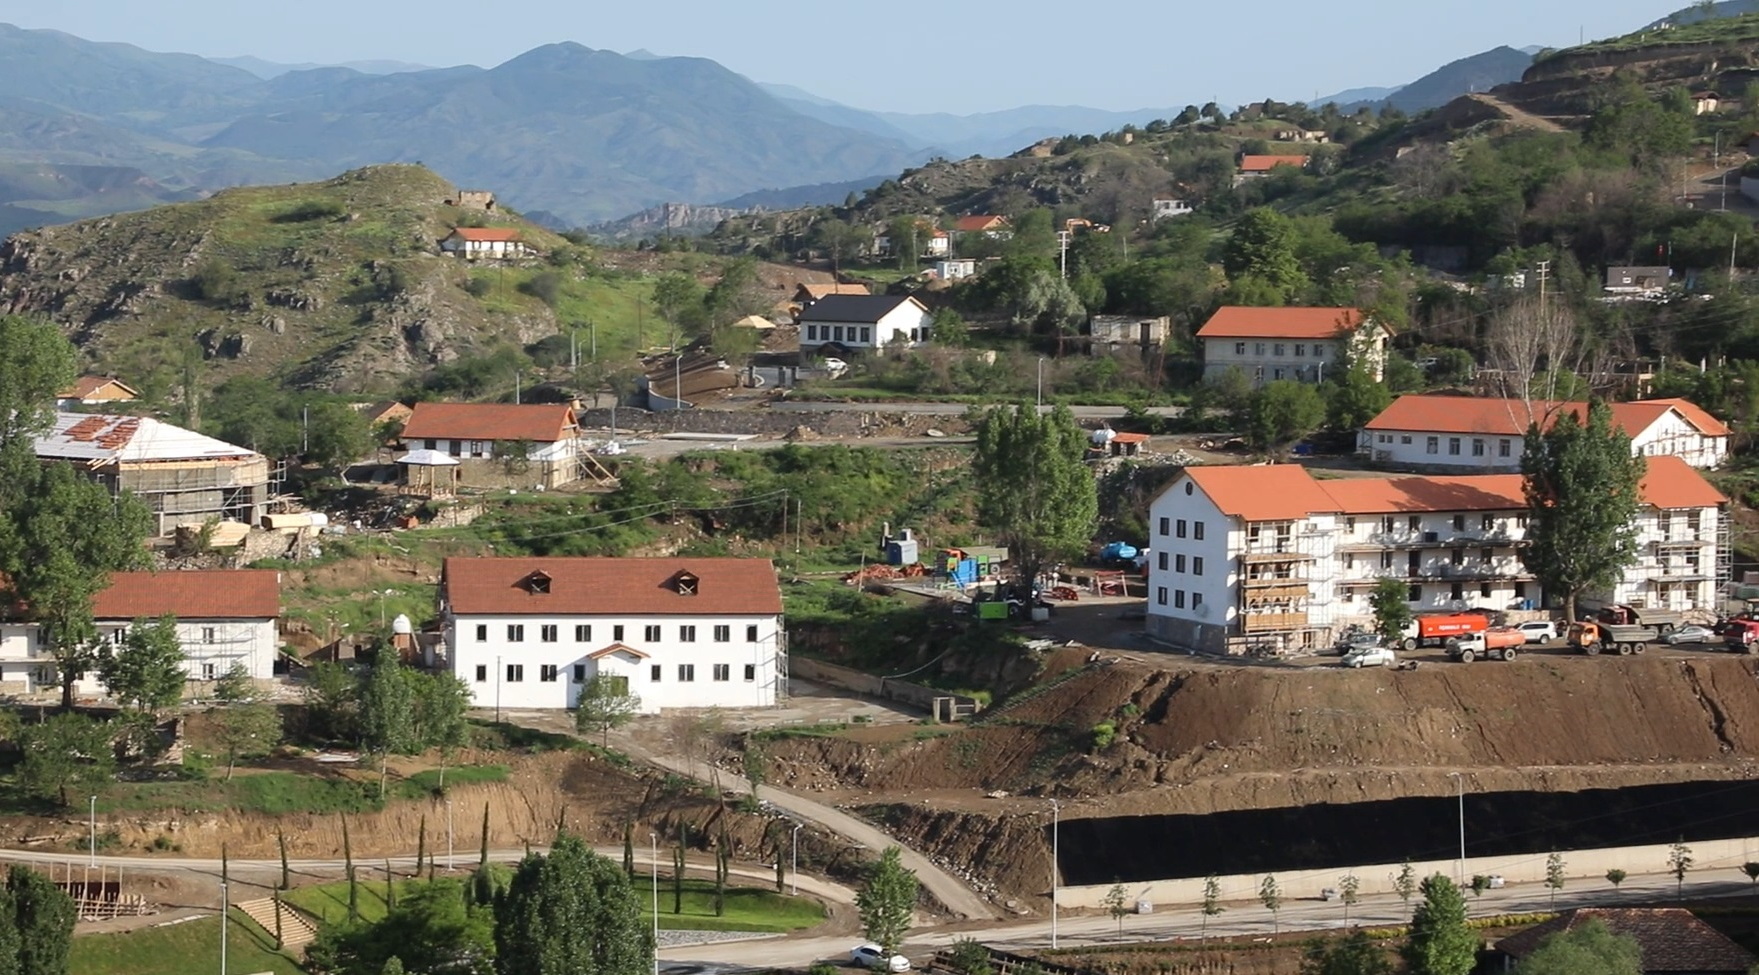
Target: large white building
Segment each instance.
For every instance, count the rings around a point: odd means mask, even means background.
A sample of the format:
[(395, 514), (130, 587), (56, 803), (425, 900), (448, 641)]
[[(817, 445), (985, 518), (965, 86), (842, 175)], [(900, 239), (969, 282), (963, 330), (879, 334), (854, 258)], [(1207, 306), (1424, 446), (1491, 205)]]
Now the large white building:
[(648, 714), (671, 708), (772, 706), (785, 696), (787, 671), (780, 590), (774, 567), (769, 560), (722, 558), (507, 558), (448, 558), (444, 565), (439, 594), (448, 668), (471, 689), (473, 703), (480, 707), (562, 709), (576, 706), (581, 688), (599, 674), (620, 678)]
[(802, 311), (798, 319), (800, 351), (804, 353), (833, 350), (851, 352), (898, 347), (915, 347), (929, 341), (931, 316), (926, 306), (915, 297), (879, 295), (868, 296), (835, 294), (823, 297)]
[[(184, 571), (113, 573), (109, 586), (94, 596), (93, 609), (100, 640), (118, 643), (135, 620), (154, 620), (168, 615), (176, 618), (176, 631), (185, 659), (185, 673), (191, 681), (211, 681), (228, 672), (235, 664), (242, 664), (255, 679), (270, 679), (279, 649), (277, 626), (280, 611), (279, 572), (269, 570)], [(8, 620), (0, 624), (0, 691), (26, 694), (60, 689), (55, 660), (48, 654), (41, 626), (33, 622)], [(104, 691), (93, 672), (74, 685), (81, 696), (99, 695)]]
[(581, 477), (581, 447), (574, 409), (568, 404), (522, 404), (422, 402), (415, 405), (399, 436), (405, 452), (398, 459), (408, 481), (414, 484), (425, 470), (431, 482), (435, 470), (447, 470), (452, 485), (491, 486), (537, 483), (553, 488)]
[(1280, 307), (1273, 308), (1226, 306), (1221, 308), (1195, 333), (1202, 346), (1205, 379), (1213, 379), (1233, 369), (1240, 369), (1255, 386), (1280, 380), (1316, 383), (1343, 366), (1346, 357), (1365, 363), (1377, 381), (1382, 375), (1390, 332), (1352, 308)]
[[(1511, 472), (1520, 470), (1524, 434), (1535, 421), (1548, 428), (1565, 411), (1585, 418), (1586, 403), (1413, 394), (1401, 396), (1359, 431), (1358, 453), (1381, 465), (1419, 470), (1449, 472)], [(1697, 468), (1716, 468), (1727, 458), (1730, 429), (1698, 406), (1684, 399), (1660, 399), (1608, 404), (1615, 424), (1631, 439), (1633, 452), (1647, 457), (1674, 456)]]
[[(1156, 639), (1208, 653), (1239, 653), (1258, 645), (1286, 651), (1329, 645), (1341, 626), (1372, 623), (1369, 593), (1386, 577), (1407, 583), (1409, 605), (1416, 611), (1482, 610), (1496, 615), (1541, 610), (1546, 596), (1520, 560), (1528, 513), (1520, 475), (1375, 477), (1316, 480), (1298, 465), (1190, 467), (1152, 501), (1147, 629)], [(1643, 507), (1638, 519), (1639, 558), (1613, 590), (1586, 601), (1679, 609), (1712, 608), (1717, 587), (1729, 575), (1726, 500), (1683, 460), (1665, 455), (1650, 459), (1641, 488)]]

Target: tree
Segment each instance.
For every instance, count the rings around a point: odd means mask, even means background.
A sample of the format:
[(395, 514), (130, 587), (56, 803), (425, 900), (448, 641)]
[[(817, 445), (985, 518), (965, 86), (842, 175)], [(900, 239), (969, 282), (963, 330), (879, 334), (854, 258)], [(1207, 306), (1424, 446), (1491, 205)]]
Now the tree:
[(1591, 919), (1584, 923), (1556, 933), (1541, 941), (1539, 947), (1520, 961), (1513, 970), (1516, 975), (1642, 975), (1644, 969), (1641, 947), (1633, 937), (1612, 933), (1600, 919)]
[(1125, 887), (1121, 882), (1112, 886), (1102, 900), (1101, 905), (1114, 920), (1117, 924), (1119, 934), (1121, 935), (1123, 919), (1131, 913), (1128, 894)]
[(213, 693), (214, 699), (222, 703), (250, 703), (259, 699), (259, 690), (247, 667), (241, 663), (235, 663), (214, 682)]
[(897, 261), (899, 269), (907, 272), (915, 270), (925, 241), (932, 230), (924, 226), (922, 219), (914, 215), (898, 215), (886, 223), (886, 234), (891, 254)]
[(1296, 253), (1298, 230), (1292, 219), (1275, 210), (1261, 207), (1248, 211), (1238, 222), (1223, 251), (1223, 267), (1231, 281), (1247, 278), (1263, 283), (1273, 304), (1287, 304), (1312, 285)]
[(1565, 885), (1565, 863), (1561, 853), (1553, 851), (1547, 856), (1546, 865), (1545, 886), (1549, 889), (1550, 906), (1554, 908), (1557, 891), (1561, 890)]
[(1745, 862), (1741, 868), (1742, 872), (1748, 877), (1755, 887), (1759, 887), (1759, 862)]
[(608, 746), (608, 732), (625, 724), (639, 714), (641, 705), (639, 697), (629, 691), (628, 677), (620, 675), (598, 674), (584, 685), (579, 694), (575, 716), (577, 730), (583, 733), (593, 730), (600, 730), (603, 742)]
[(7, 512), (7, 529), (0, 541), (0, 566), (9, 575), (11, 600), (28, 608), (30, 619), (42, 628), (49, 654), (55, 658), (62, 687), (62, 707), (72, 708), (74, 685), (97, 663), (95, 623), (92, 618), (92, 601), (97, 592), (108, 586), (112, 572), (144, 567), (146, 556), (142, 543), (153, 523), (146, 507), (128, 493), (113, 496), (107, 488), (76, 473), (71, 465), (54, 463), (21, 475), (32, 482), (27, 492), (12, 502)]
[(131, 707), (146, 711), (159, 711), (176, 705), (181, 699), (186, 679), (183, 667), (185, 659), (177, 633), (175, 616), (166, 616), (154, 621), (139, 619), (134, 621), (119, 644), (106, 644), (98, 657), (97, 675), (112, 697), (125, 707)]
[(442, 760), (439, 772), (438, 789), (444, 793), (446, 770), (455, 751), (468, 743), (470, 728), (466, 715), (472, 703), (469, 687), (455, 675), (442, 672), (429, 674), (417, 673), (415, 687), (417, 701), (416, 732), (419, 747), (432, 747), (440, 749)]
[(1273, 931), (1280, 933), (1280, 907), (1282, 903), (1282, 896), (1279, 885), (1273, 874), (1267, 874), (1261, 882), (1259, 889), (1259, 898), (1264, 907), (1273, 913)]
[(1683, 896), (1683, 881), (1685, 876), (1694, 864), (1691, 848), (1684, 843), (1682, 839), (1670, 845), (1668, 859), (1669, 872), (1676, 877), (1676, 898)]
[(1350, 910), (1360, 901), (1360, 878), (1353, 874), (1350, 874), (1340, 878), (1339, 885), (1343, 905), (1345, 909), (1345, 927), (1349, 925)]
[(1200, 932), (1200, 937), (1206, 940), (1208, 920), (1222, 913), (1227, 909), (1220, 903), (1220, 891), (1218, 878), (1214, 874), (1210, 874), (1205, 879), (1201, 908), (1202, 916)]
[(1206, 379), (1193, 395), (1193, 407), (1205, 414), (1213, 411), (1220, 414), (1229, 426), (1236, 429), (1243, 428), (1247, 421), (1254, 393), (1252, 381), (1243, 369), (1237, 366), (1231, 366), (1219, 373)]
[(396, 650), (382, 646), (362, 682), (359, 695), (361, 742), (363, 750), (378, 756), (381, 767), (379, 795), (384, 796), (388, 774), (388, 759), (391, 754), (415, 754), (422, 748), (416, 717), (416, 675), (400, 663)]
[(759, 787), (766, 781), (768, 756), (761, 741), (747, 736), (745, 743), (741, 763), (744, 776), (750, 788), (752, 797), (756, 799)]
[(968, 323), (956, 310), (949, 308), (939, 308), (933, 314), (930, 324), (930, 333), (936, 345), (952, 348), (959, 348), (968, 345), (970, 341), (970, 332)]
[(310, 412), (303, 418), (306, 425), (304, 456), (306, 460), (328, 470), (343, 470), (372, 451), (374, 443), (374, 431), (362, 412), (345, 403), (329, 401), (306, 407)]
[(1391, 404), (1393, 397), (1392, 391), (1372, 374), (1364, 364), (1354, 363), (1330, 386), (1327, 401), (1327, 423), (1333, 430), (1354, 431), (1362, 428)]
[(640, 900), (627, 876), (613, 862), (592, 852), (579, 838), (564, 833), (557, 838), (548, 855), (530, 854), (520, 863), (507, 890), (496, 902), (495, 946), (497, 971), (504, 975), (646, 975), (652, 965), (656, 946)]
[(711, 316), (711, 329), (718, 329), (747, 316), (764, 312), (776, 302), (773, 295), (769, 293), (758, 273), (756, 258), (742, 257), (730, 261), (725, 267), (720, 278), (709, 290), (703, 301)]
[(1357, 931), (1340, 940), (1329, 942), (1316, 938), (1304, 952), (1299, 975), (1392, 975), (1393, 967), (1385, 951), (1363, 932)]
[[(1401, 639), (1406, 629), (1413, 621), (1413, 615), (1408, 602), (1407, 584), (1401, 579), (1388, 577), (1378, 581), (1370, 594), (1369, 599), (1375, 622), (1375, 630), (1389, 646)], [(1414, 878), (1406, 878), (1414, 891), (1415, 883)], [(1404, 897), (1409, 900), (1409, 891)]]
[(17, 975), (67, 975), (76, 911), (72, 898), (49, 878), (27, 867), (15, 865), (9, 869), (6, 884), (6, 896), (16, 928), (17, 949)]
[(399, 898), (382, 919), (374, 923), (354, 925), (325, 925), (317, 942), (308, 949), (308, 961), (317, 969), (340, 975), (375, 975), (395, 961), (400, 969), (418, 972), (453, 971), (466, 975), (487, 975), (494, 971), (495, 921), (493, 910), (467, 899), (464, 881), (447, 878), (416, 887)]
[(1536, 296), (1531, 299), (1521, 299), (1497, 309), (1491, 315), (1485, 331), (1485, 365), (1500, 372), (1502, 396), (1520, 402), (1528, 409), (1521, 422), (1535, 418), (1540, 405), (1560, 398), (1559, 381), (1562, 376), (1578, 372), (1585, 359), (1587, 344), (1581, 341), (1580, 331), (1573, 313), (1565, 302), (1554, 300), (1542, 304)]
[(1326, 416), (1326, 405), (1315, 386), (1290, 380), (1277, 380), (1260, 387), (1252, 396), (1247, 415), (1247, 437), (1254, 447), (1262, 452), (1274, 454), (1322, 426)]
[(283, 726), (279, 710), (271, 703), (259, 701), (249, 701), (209, 709), (208, 713), (215, 740), (226, 760), (226, 781), (230, 781), (239, 759), (258, 757), (273, 752), (283, 741)]
[(982, 943), (970, 937), (961, 937), (954, 941), (948, 953), (948, 960), (954, 969), (967, 975), (993, 975), (994, 970), (991, 960), (990, 950)]
[(996, 408), (984, 413), (978, 427), (974, 472), (979, 494), (978, 522), (996, 533), (1009, 550), (1021, 586), (1032, 587), (1042, 568), (1056, 559), (1082, 551), (1091, 539), (1098, 516), (1096, 481), (1083, 461), (1087, 440), (1067, 408), (1059, 405), (1047, 414), (1026, 407)]
[(893, 846), (886, 849), (877, 863), (870, 868), (865, 882), (857, 895), (857, 908), (865, 938), (882, 946), (883, 953), (889, 956), (896, 951), (910, 928), (919, 888), (917, 875), (902, 865), (900, 847)]
[(0, 510), (6, 509), (11, 501), (27, 494), (34, 478), (28, 477), (38, 465), (33, 446), (35, 435), (48, 431), (53, 425), (57, 393), (71, 384), (76, 376), (77, 353), (55, 324), (46, 320), (0, 314)]
[(304, 697), (311, 733), (334, 742), (349, 741), (356, 737), (359, 713), (359, 683), (344, 665), (327, 661), (314, 665), (304, 691)]
[(831, 218), (819, 221), (814, 227), (811, 238), (814, 246), (826, 252), (830, 259), (834, 273), (840, 273), (841, 262), (861, 252), (871, 239), (866, 231), (843, 220)]
[(71, 791), (106, 784), (112, 780), (115, 768), (111, 730), (99, 722), (74, 712), (62, 712), (24, 729), (22, 736), (23, 757), (18, 770), (18, 782), (27, 794), (57, 801), (63, 807), (71, 806)]
[(1523, 564), (1538, 577), (1547, 592), (1563, 596), (1566, 621), (1576, 621), (1576, 600), (1586, 590), (1612, 587), (1637, 556), (1635, 519), (1640, 505), (1639, 484), (1645, 469), (1644, 458), (1632, 455), (1629, 438), (1615, 426), (1608, 406), (1598, 399), (1590, 404), (1585, 426), (1570, 410), (1559, 415), (1549, 431), (1541, 432), (1537, 424), (1528, 429), (1522, 463), (1524, 489), (1529, 507), (1528, 543), (1520, 552)]
[(1400, 870), (1394, 880), (1393, 888), (1403, 903), (1408, 904), (1412, 896), (1416, 893), (1418, 886), (1413, 865), (1407, 858), (1402, 864)]
[(1414, 912), (1407, 941), (1400, 952), (1411, 975), (1467, 975), (1476, 965), (1478, 938), (1468, 925), (1466, 905), (1460, 890), (1444, 875), (1434, 874), (1421, 883), (1422, 900)]

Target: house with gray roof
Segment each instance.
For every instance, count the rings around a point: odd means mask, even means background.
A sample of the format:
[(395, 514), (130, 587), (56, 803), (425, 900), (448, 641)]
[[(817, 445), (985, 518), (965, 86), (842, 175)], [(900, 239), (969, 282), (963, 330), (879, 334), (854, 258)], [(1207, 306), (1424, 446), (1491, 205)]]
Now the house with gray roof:
[(930, 314), (926, 306), (913, 296), (863, 295), (838, 295), (824, 296), (801, 312), (798, 320), (800, 350), (803, 355), (848, 353), (887, 348), (912, 348), (926, 343), (930, 336)]

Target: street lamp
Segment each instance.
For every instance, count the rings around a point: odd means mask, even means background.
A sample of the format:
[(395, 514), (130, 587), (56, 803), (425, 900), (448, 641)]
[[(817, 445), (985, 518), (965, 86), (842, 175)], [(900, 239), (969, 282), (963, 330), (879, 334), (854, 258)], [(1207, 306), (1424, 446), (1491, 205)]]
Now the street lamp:
[(1042, 409), (1043, 370), (1044, 359), (1041, 355), (1037, 360), (1036, 408)]
[(1050, 800), (1053, 814), (1053, 854), (1051, 864), (1052, 893), (1051, 946), (1054, 951), (1058, 945), (1058, 904), (1059, 870), (1058, 860), (1060, 847), (1060, 803), (1054, 798)]
[(95, 865), (96, 839), (96, 831), (95, 808), (97, 796), (93, 795), (90, 799), (90, 827), (89, 856), (88, 865)]
[(804, 824), (795, 824), (791, 831), (791, 894), (798, 895), (798, 846), (797, 839), (798, 833)]
[(658, 942), (658, 888), (657, 883), (658, 871), (657, 848), (657, 832), (650, 832), (650, 863), (652, 879), (652, 923), (654, 951), (653, 960), (653, 975), (659, 975)]
[(1463, 779), (1462, 773), (1451, 771), (1450, 776), (1455, 778), (1458, 786), (1459, 832), (1459, 866), (1457, 876), (1457, 880), (1462, 886), (1464, 883), (1465, 858), (1466, 859)]
[(220, 975), (227, 975), (228, 969), (228, 944), (227, 940), (228, 932), (229, 912), (228, 885), (227, 881), (221, 881), (220, 888), (222, 901), (220, 916), (221, 922), (220, 945)]

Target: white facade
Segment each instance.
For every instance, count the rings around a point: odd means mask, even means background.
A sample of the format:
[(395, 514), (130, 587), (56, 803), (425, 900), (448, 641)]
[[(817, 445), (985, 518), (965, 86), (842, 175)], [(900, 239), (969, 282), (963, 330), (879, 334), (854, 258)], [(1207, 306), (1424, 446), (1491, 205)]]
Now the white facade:
[(1194, 210), (1187, 201), (1179, 199), (1155, 198), (1152, 202), (1152, 219), (1155, 221), (1191, 214)]
[[(1523, 401), (1454, 397), (1403, 396), (1358, 433), (1357, 452), (1375, 463), (1391, 467), (1451, 473), (1519, 472), (1524, 445), (1524, 432), (1534, 412), (1548, 418), (1567, 406), (1584, 413), (1586, 404), (1557, 404), (1554, 410), (1541, 403), (1531, 411)], [(1697, 469), (1717, 468), (1728, 458), (1728, 430), (1696, 407), (1682, 401), (1638, 401), (1611, 405), (1613, 420), (1631, 438), (1633, 453), (1650, 458), (1670, 455)]]
[(498, 237), (494, 239), (473, 239), (467, 235), (454, 233), (441, 241), (440, 246), (443, 252), (469, 260), (486, 259), (502, 259), (527, 256), (534, 251), (521, 240)]
[[(464, 440), (441, 438), (403, 438), (402, 443), (404, 451), (423, 449), (434, 450), (462, 459), (493, 459), (507, 454), (506, 441), (480, 440)], [(525, 459), (536, 462), (564, 461), (578, 456), (579, 441), (573, 437), (549, 443), (531, 442)]]
[(960, 280), (976, 276), (976, 260), (971, 258), (958, 258), (937, 261), (934, 268), (935, 275), (942, 280), (951, 281)]
[[(242, 664), (254, 679), (267, 680), (273, 677), (273, 667), (279, 646), (275, 619), (179, 619), (176, 624), (177, 638), (185, 656), (184, 671), (190, 681), (212, 681), (228, 672), (236, 664)], [(54, 658), (49, 655), (42, 640), (40, 627), (33, 623), (0, 624), (0, 690), (21, 694), (59, 691), (60, 685)], [(98, 620), (99, 639), (118, 644), (133, 621), (119, 620)], [(105, 693), (94, 669), (74, 685), (79, 696), (97, 696)]]
[(780, 616), (459, 615), (446, 617), (445, 634), (450, 670), (470, 688), (474, 706), (525, 709), (558, 709), (575, 707), (581, 688), (599, 674), (627, 677), (629, 691), (639, 697), (644, 714), (671, 708), (759, 707), (776, 705), (785, 672), (782, 623)]
[(803, 352), (828, 344), (835, 344), (850, 350), (880, 349), (890, 347), (917, 347), (929, 341), (931, 316), (925, 307), (913, 299), (903, 301), (873, 320), (865, 321), (844, 321), (814, 320), (814, 312), (833, 299), (827, 297), (803, 312), (799, 323), (800, 347)]
[(1376, 380), (1382, 377), (1389, 334), (1383, 327), (1371, 323), (1353, 331), (1332, 335), (1295, 337), (1271, 335), (1255, 336), (1199, 336), (1202, 342), (1205, 380), (1211, 380), (1238, 367), (1255, 386), (1279, 380), (1318, 383), (1334, 375), (1348, 356), (1366, 364)]
[(1358, 453), (1368, 457), (1376, 463), (1394, 467), (1455, 471), (1466, 473), (1519, 472), (1524, 448), (1524, 437), (1510, 433), (1446, 433), (1405, 430), (1363, 429), (1358, 436)]

